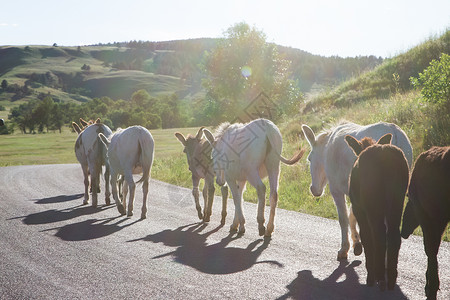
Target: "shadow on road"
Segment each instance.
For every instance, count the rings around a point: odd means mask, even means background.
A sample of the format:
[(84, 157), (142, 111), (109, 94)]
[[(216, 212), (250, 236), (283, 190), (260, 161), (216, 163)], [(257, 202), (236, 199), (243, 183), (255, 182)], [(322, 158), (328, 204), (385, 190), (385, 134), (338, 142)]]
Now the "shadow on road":
[(290, 292), (278, 298), (278, 300), (287, 299), (329, 299), (331, 294), (333, 299), (407, 299), (398, 286), (392, 291), (386, 291), (382, 292), (376, 287), (370, 287), (360, 284), (358, 275), (354, 269), (361, 264), (361, 261), (357, 260), (350, 263), (347, 261), (341, 261), (336, 269), (328, 277), (323, 280), (315, 278), (310, 270), (305, 270), (298, 272), (298, 277), (286, 287)]
[(34, 199), (31, 201), (35, 201), (36, 204), (47, 204), (60, 203), (75, 200), (83, 197), (85, 195), (83, 194), (76, 194), (72, 195), (62, 195), (45, 198), (39, 199)]
[(270, 239), (259, 239), (249, 244), (246, 248), (226, 247), (230, 242), (240, 237), (230, 234), (219, 242), (215, 244), (208, 245), (206, 242), (208, 236), (218, 231), (223, 226), (220, 226), (208, 232), (202, 234), (201, 232), (207, 225), (203, 223), (198, 223), (182, 226), (174, 230), (165, 230), (141, 239), (128, 241), (131, 242), (142, 240), (157, 243), (162, 243), (167, 246), (179, 248), (174, 251), (154, 257), (156, 259), (168, 256), (173, 256), (176, 262), (189, 266), (196, 269), (201, 272), (211, 274), (230, 274), (246, 270), (259, 263), (268, 263), (280, 267), (284, 266), (276, 261), (257, 261), (258, 258), (270, 243)]
[[(91, 219), (76, 223), (70, 224), (60, 227), (55, 235), (61, 239), (67, 241), (82, 241), (95, 239), (104, 237), (115, 233), (123, 229), (136, 223), (141, 221), (141, 219), (138, 219), (130, 223), (120, 226), (120, 224), (130, 219), (119, 216), (111, 218), (103, 219)], [(48, 230), (54, 230), (53, 228)], [(118, 218), (122, 218), (118, 220)]]
[(23, 218), (22, 222), (25, 224), (30, 225), (47, 224), (52, 223), (69, 220), (78, 217), (85, 215), (93, 214), (103, 210), (110, 209), (116, 206), (112, 206), (98, 208), (94, 208), (91, 206), (84, 206), (80, 205), (75, 207), (61, 210), (57, 210), (53, 209), (36, 213), (31, 214), (27, 216), (14, 218), (14, 219)]

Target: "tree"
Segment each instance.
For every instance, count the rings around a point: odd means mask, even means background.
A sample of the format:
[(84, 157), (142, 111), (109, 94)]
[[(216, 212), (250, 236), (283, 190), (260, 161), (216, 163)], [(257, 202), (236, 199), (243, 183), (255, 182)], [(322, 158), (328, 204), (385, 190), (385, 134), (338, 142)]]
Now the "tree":
[[(275, 45), (267, 42), (265, 34), (245, 23), (238, 23), (228, 29), (225, 33), (225, 38), (206, 57), (204, 66), (207, 76), (204, 86), (208, 92), (205, 101), (219, 102), (221, 116), (214, 116), (216, 122), (227, 120), (231, 121), (251, 104), (251, 103), (262, 91), (276, 107), (279, 113), (286, 113), (286, 104), (298, 104), (301, 95), (293, 82), (289, 80), (289, 73), (290, 62), (281, 58)], [(202, 107), (218, 107), (215, 105), (207, 105), (203, 104)]]
[(410, 80), (414, 87), (422, 87), (421, 93), (425, 101), (445, 106), (449, 113), (450, 111), (450, 55), (442, 53), (440, 59), (441, 60), (432, 60), (427, 68), (421, 74), (420, 72), (418, 78), (411, 77)]

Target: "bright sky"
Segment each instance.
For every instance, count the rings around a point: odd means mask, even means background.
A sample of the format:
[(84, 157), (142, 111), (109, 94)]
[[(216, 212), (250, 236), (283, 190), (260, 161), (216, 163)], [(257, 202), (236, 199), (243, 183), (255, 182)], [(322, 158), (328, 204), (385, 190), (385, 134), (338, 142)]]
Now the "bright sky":
[(450, 0), (444, 0), (281, 0), (224, 0), (220, 1), (210, 0), (79, 0), (75, 1), (57, 0), (11, 0), (2, 2), (0, 6), (0, 45), (50, 45), (55, 44), (69, 46), (136, 40), (151, 41), (160, 41), (206, 37), (224, 37), (223, 32), (232, 25), (243, 21), (266, 33), (267, 41), (300, 49), (315, 54), (327, 56), (338, 55), (342, 57), (364, 55), (391, 57), (403, 52), (433, 36), (440, 35), (450, 28)]

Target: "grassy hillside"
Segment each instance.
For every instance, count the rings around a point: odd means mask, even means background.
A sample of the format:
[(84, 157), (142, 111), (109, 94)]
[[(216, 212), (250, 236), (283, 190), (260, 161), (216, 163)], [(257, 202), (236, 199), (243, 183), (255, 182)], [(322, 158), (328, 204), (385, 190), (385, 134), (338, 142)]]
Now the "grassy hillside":
[(419, 72), (422, 72), (429, 64), (431, 60), (438, 59), (441, 53), (450, 53), (450, 30), (447, 30), (442, 36), (433, 38), (415, 47), (404, 53), (392, 58), (386, 60), (381, 64), (359, 76), (353, 78), (339, 85), (335, 88), (325, 93), (323, 93), (311, 99), (304, 108), (305, 113), (312, 110), (345, 107), (351, 106), (358, 102), (375, 99), (384, 99), (388, 98), (393, 94), (403, 93), (411, 90), (410, 77), (417, 77)]

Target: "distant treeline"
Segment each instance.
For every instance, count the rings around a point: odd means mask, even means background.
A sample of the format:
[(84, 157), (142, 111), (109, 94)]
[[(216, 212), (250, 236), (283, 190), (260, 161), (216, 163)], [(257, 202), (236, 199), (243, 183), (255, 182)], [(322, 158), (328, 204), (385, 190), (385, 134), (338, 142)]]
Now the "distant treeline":
[[(122, 58), (114, 57), (114, 61), (110, 57), (95, 57), (108, 62), (120, 69), (133, 69), (165, 75), (175, 76), (185, 79), (190, 83), (199, 83), (204, 73), (202, 69), (202, 62), (204, 58), (204, 53), (212, 50), (221, 39), (202, 38), (196, 39), (160, 42), (140, 41), (118, 42), (103, 44), (97, 44), (92, 46), (99, 46), (122, 47), (130, 49), (130, 55), (123, 54)], [(334, 85), (372, 69), (383, 62), (383, 58), (374, 56), (363, 56), (342, 58), (338, 56), (325, 57), (312, 54), (298, 49), (281, 46), (277, 46), (280, 55), (285, 59), (291, 62), (291, 79), (295, 81), (302, 92), (309, 92), (313, 84), (328, 85)], [(148, 61), (149, 56), (153, 59)]]
[[(124, 128), (133, 125), (142, 125), (149, 129), (181, 127), (186, 125), (186, 119), (180, 111), (178, 98), (175, 94), (167, 96), (155, 97), (150, 97), (146, 90), (141, 90), (134, 93), (132, 97), (128, 101), (122, 100), (113, 100), (107, 97), (95, 98), (91, 101), (80, 104), (55, 102), (50, 95), (41, 95), (37, 99), (29, 101), (12, 109), (9, 115), (9, 120), (16, 124), (19, 129), (24, 133), (37, 133), (52, 131), (60, 131), (64, 125), (74, 121), (78, 121), (80, 117), (94, 120), (101, 117), (101, 121), (113, 129), (120, 127)], [(5, 134), (14, 129), (12, 125), (3, 129), (1, 133)]]

